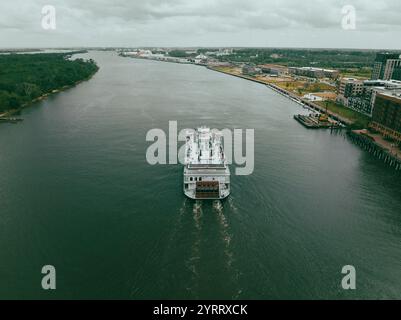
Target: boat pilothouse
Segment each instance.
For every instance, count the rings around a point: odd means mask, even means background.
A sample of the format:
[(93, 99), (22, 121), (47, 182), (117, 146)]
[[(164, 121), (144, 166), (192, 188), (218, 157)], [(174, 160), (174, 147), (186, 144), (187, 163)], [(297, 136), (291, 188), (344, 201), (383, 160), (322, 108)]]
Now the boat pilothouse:
[(223, 146), (223, 138), (221, 133), (206, 127), (202, 127), (195, 130), (188, 130), (186, 137), (185, 157), (184, 178), (184, 191), (185, 195), (192, 199), (223, 199), (229, 196), (230, 192), (230, 171), (225, 158)]

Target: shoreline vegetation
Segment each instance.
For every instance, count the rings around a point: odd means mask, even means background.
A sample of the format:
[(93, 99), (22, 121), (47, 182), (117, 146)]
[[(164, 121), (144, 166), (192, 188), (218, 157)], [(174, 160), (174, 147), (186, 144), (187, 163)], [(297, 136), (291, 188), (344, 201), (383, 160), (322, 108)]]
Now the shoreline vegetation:
[[(211, 70), (218, 71), (234, 76), (263, 84), (299, 103), (322, 113), (326, 113), (338, 119), (351, 129), (360, 129), (369, 127), (370, 118), (366, 115), (341, 105), (337, 102), (339, 78), (350, 77), (361, 80), (367, 80), (371, 78), (375, 59), (379, 51), (375, 50), (286, 48), (216, 48), (180, 49), (176, 48), (166, 49), (161, 48), (153, 49), (146, 48), (142, 49), (120, 50), (120, 56), (168, 62), (183, 63), (205, 66)], [(289, 67), (308, 67), (329, 69), (337, 72), (338, 76), (328, 76), (323, 78), (304, 75), (297, 75), (289, 72)]]
[(347, 134), (352, 140), (358, 144), (388, 165), (396, 170), (401, 170), (401, 153), (394, 148), (392, 143), (388, 141), (379, 134), (376, 134), (367, 128), (371, 118), (339, 105), (332, 101), (309, 102), (304, 100), (302, 97), (293, 92), (269, 82), (263, 81), (254, 77), (245, 76), (237, 72), (233, 72), (225, 67), (207, 67), (208, 69), (228, 75), (251, 81), (265, 85), (279, 93), (283, 94), (290, 99), (294, 99), (306, 104), (316, 110), (317, 109), (322, 113), (326, 113), (331, 117), (342, 122), (347, 128)]
[[(338, 119), (343, 123), (347, 125), (351, 129), (362, 129), (366, 127), (370, 121), (368, 117), (362, 114), (356, 112), (350, 109), (340, 106), (334, 102), (330, 101), (324, 102), (309, 102), (307, 103), (312, 104), (323, 113), (327, 112), (326, 111), (326, 107), (329, 115)], [(290, 91), (289, 88), (277, 85), (268, 81), (263, 80), (253, 77), (243, 75), (238, 72), (233, 71), (228, 67), (208, 67), (208, 69), (244, 79), (266, 85), (275, 89), (275, 88), (284, 93), (290, 98), (293, 97), (300, 101), (303, 100), (302, 96)]]
[[(362, 76), (370, 77), (371, 67), (377, 54), (376, 50), (330, 49), (282, 48), (238, 48), (235, 52), (219, 57), (219, 61), (235, 63), (268, 64), (276, 64), (288, 67), (297, 67), (312, 66), (340, 70), (346, 73), (353, 73), (357, 72)], [(201, 49), (200, 52), (205, 53), (211, 49)]]
[(80, 51), (78, 52), (54, 53), (20, 54), (16, 54), (0, 55), (0, 118), (7, 118), (15, 114), (37, 102), (44, 100), (49, 96), (73, 87), (82, 82), (87, 81), (93, 77), (99, 69), (95, 61), (91, 59), (87, 60), (79, 59), (71, 59), (72, 54), (85, 53), (88, 51)]

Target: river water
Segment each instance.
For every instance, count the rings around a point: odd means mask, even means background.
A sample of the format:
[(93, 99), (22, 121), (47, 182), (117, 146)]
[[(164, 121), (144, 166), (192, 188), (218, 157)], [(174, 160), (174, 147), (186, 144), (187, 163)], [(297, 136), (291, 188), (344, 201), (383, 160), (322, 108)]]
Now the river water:
[[(98, 62), (100, 70), (91, 80), (58, 94), (23, 111), (24, 123), (0, 125), (0, 298), (92, 298), (161, 299), (166, 298), (207, 299), (312, 299), (401, 298), (401, 176), (352, 143), (341, 133), (307, 130), (291, 117), (303, 111), (300, 106), (259, 84), (214, 72), (202, 67), (122, 58), (111, 52), (90, 52), (90, 56)], [(251, 176), (232, 176), (232, 196), (224, 202), (194, 202), (185, 198), (182, 192), (182, 169), (181, 165), (149, 166), (144, 155), (150, 143), (145, 140), (146, 133), (153, 128), (168, 130), (168, 120), (177, 120), (179, 129), (204, 125), (216, 128), (255, 129), (255, 170)], [(348, 292), (341, 288), (342, 268), (345, 264), (355, 266), (357, 274), (357, 290)], [(57, 290), (44, 292), (41, 287), (43, 265), (54, 265), (57, 273)]]

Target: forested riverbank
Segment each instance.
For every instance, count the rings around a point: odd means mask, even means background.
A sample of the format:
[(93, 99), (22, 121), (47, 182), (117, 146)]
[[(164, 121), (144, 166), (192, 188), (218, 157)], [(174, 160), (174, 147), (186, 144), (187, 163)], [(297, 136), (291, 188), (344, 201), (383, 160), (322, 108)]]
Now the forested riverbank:
[(0, 116), (24, 107), (50, 94), (74, 85), (93, 76), (99, 69), (94, 60), (70, 59), (72, 53), (41, 53), (39, 54), (12, 54), (0, 55)]

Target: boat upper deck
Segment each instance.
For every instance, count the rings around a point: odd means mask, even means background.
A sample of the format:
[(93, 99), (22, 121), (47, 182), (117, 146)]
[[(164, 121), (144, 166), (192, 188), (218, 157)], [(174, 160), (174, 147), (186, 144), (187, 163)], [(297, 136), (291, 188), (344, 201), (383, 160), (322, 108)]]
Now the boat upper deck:
[(226, 163), (225, 158), (222, 141), (222, 136), (219, 132), (210, 130), (209, 128), (201, 127), (194, 131), (188, 131), (187, 136), (185, 155), (185, 164), (187, 164), (189, 169), (222, 169), (226, 167)]

